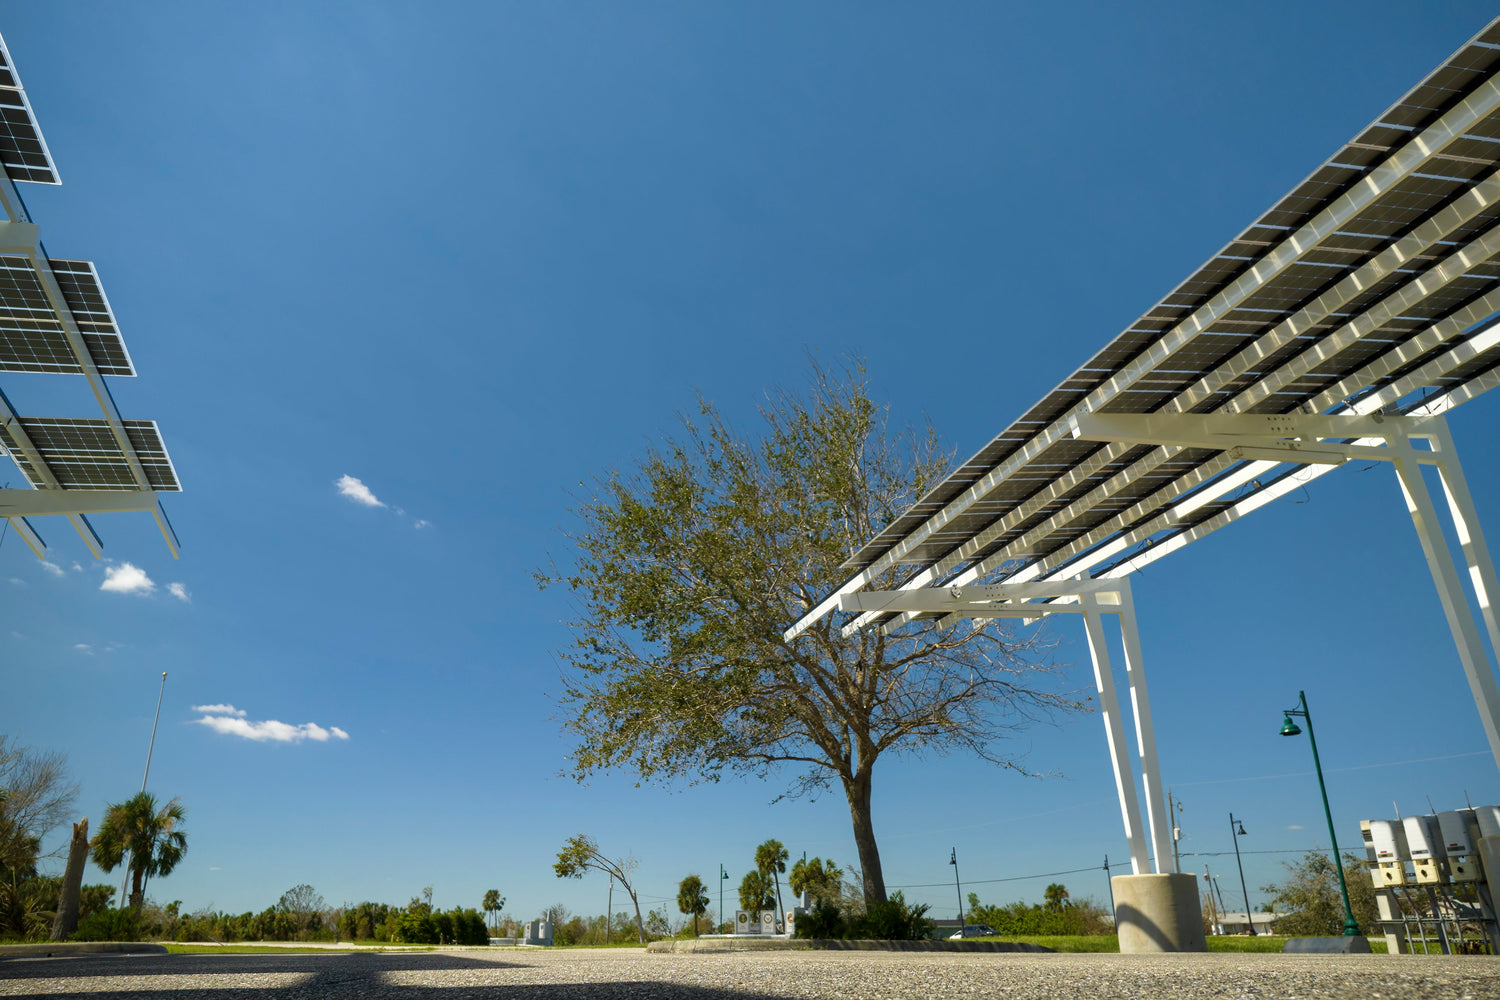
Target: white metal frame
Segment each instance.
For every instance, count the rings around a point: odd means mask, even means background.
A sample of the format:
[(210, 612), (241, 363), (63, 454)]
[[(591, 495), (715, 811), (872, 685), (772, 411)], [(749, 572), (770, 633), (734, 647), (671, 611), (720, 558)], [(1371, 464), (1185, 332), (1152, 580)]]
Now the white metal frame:
[[(6, 517), (38, 558), (45, 558), (46, 544), (25, 518), (39, 514), (66, 514), (95, 559), (102, 556), (102, 543), (84, 514), (120, 510), (143, 510), (151, 512), (174, 559), (179, 556), (179, 542), (124, 427), (124, 423), (101, 373), (94, 363), (40, 241), (38, 227), (30, 219), (11, 178), (0, 165), (0, 207), (8, 218), (0, 221), (0, 253), (25, 256), (36, 271), (43, 290), (61, 326), (62, 332), (78, 361), (115, 440), (139, 487), (129, 506), (121, 506), (123, 491), (108, 491), (113, 499), (99, 499), (96, 491), (70, 490), (60, 492), (66, 503), (52, 496), (44, 500), (33, 495), (39, 492), (51, 494), (52, 490), (34, 491), (0, 490), (0, 516)], [(23, 455), (40, 477), (51, 486), (60, 488), (41, 455), (24, 432), (17, 417), (0, 398), (0, 419), (4, 420)]]
[[(839, 595), (841, 611), (875, 614), (895, 612), (926, 613), (985, 620), (999, 618), (1035, 619), (1058, 613), (1076, 613), (1083, 617), (1134, 875), (1150, 873), (1153, 853), (1157, 873), (1175, 873), (1170, 837), (1170, 821), (1165, 806), (1134, 605), (1129, 580), (1079, 580), (1040, 584), (998, 584), (889, 591), (870, 591)], [(1118, 617), (1130, 695), (1139, 760), (1130, 758), (1103, 620), (1108, 613)], [(1139, 766), (1150, 838), (1150, 849), (1142, 830), (1140, 807), (1133, 771)]]
[(1500, 586), (1446, 420), (1441, 415), (1393, 416), (1378, 414), (1095, 414), (1074, 417), (1074, 436), (1088, 440), (1126, 442), (1223, 450), (1234, 459), (1335, 466), (1354, 458), (1392, 462), (1430, 570), (1496, 762), (1500, 768), (1500, 694), (1490, 653), (1485, 647), (1459, 571), (1422, 472), (1423, 465), (1436, 467), (1471, 585), (1493, 650), (1500, 656), (1500, 633), (1494, 604)]

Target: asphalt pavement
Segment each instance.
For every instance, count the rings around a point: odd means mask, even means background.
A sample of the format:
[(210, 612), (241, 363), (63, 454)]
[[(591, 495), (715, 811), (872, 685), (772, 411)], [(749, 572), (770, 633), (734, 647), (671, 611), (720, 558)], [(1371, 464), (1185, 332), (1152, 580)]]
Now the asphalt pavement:
[(911, 998), (1000, 997), (1033, 1000), (1111, 1000), (1115, 998), (1312, 998), (1497, 1000), (1500, 996), (1500, 957), (1442, 956), (1219, 954), (1130, 955), (856, 952), (791, 952), (652, 955), (636, 949), (560, 950), (476, 949), (417, 953), (362, 953), (209, 955), (86, 955), (46, 958), (14, 957), (0, 961), (0, 996), (121, 997), (130, 1000), (282, 1000), (289, 997), (325, 1000), (462, 1000), (491, 997), (530, 1000), (594, 997), (610, 1000), (752, 1000), (756, 998)]

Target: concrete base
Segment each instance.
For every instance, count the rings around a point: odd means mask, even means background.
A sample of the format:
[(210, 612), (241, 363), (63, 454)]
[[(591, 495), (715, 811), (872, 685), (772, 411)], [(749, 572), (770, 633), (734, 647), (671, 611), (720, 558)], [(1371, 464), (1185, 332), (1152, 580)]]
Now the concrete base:
[(1194, 874), (1147, 874), (1143, 875), (1116, 876), (1111, 879), (1115, 903), (1115, 917), (1121, 953), (1130, 954), (1173, 952), (1206, 952), (1207, 948), (1196, 878)]

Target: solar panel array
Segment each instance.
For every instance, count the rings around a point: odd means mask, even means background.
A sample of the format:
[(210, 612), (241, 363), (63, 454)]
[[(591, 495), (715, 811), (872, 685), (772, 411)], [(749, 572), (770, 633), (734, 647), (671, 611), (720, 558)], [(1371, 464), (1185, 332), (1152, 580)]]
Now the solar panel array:
[[(1092, 443), (1069, 435), (1069, 418), (1089, 412), (1278, 413), (1442, 410), (1500, 382), (1500, 240), (1500, 24), (1496, 19), (1126, 330), (856, 553), (845, 565), (855, 574), (838, 592), (859, 590), (883, 574), (897, 573), (906, 587), (957, 582), (1048, 579), (1118, 573), (1144, 548), (1208, 523), (1229, 505), (1299, 469), (1284, 464), (1203, 503), (1179, 504), (1193, 490), (1209, 497), (1243, 466), (1220, 451)], [(799, 628), (828, 612), (836, 595), (799, 623)]]
[[(122, 419), (102, 376), (134, 376), (135, 370), (93, 263), (86, 261), (50, 258), (34, 239), (35, 229), (22, 225), (0, 254), (0, 372), (83, 375), (89, 382), (104, 417), (90, 419), (19, 417), (0, 393), (0, 443), (35, 490), (58, 491), (177, 491), (182, 489), (155, 422)], [(59, 183), (57, 173), (4, 41), (0, 41), (0, 198), (11, 223), (31, 223), (10, 182)], [(40, 556), (44, 546), (19, 513), (10, 517)], [(97, 541), (81, 512), (69, 514), (90, 547), (97, 551)], [(26, 491), (9, 491), (8, 510), (27, 510)], [(176, 552), (175, 537), (158, 504), (154, 511), (170, 547)], [(29, 510), (55, 511), (57, 503), (30, 506)]]
[(15, 70), (8, 51), (0, 38), (0, 163), (13, 181), (61, 184), (54, 163)]
[[(137, 488), (138, 484), (135, 473), (108, 422), (102, 419), (44, 418), (18, 418), (18, 424), (61, 488), (79, 490), (116, 490)], [(124, 420), (123, 424), (130, 443), (146, 474), (150, 488), (159, 491), (179, 491), (180, 484), (154, 421)], [(22, 450), (13, 427), (0, 424), (0, 443), (12, 452), (17, 464), (34, 484), (45, 480)]]
[[(42, 286), (42, 280), (30, 258), (17, 255), (0, 255), (0, 371), (69, 374), (84, 374), (83, 361), (71, 347), (64, 329), (64, 319), (53, 307)], [(86, 261), (48, 260), (49, 265), (61, 291), (74, 326), (79, 330), (91, 361), (102, 375), (132, 376), (136, 374), (93, 264)]]

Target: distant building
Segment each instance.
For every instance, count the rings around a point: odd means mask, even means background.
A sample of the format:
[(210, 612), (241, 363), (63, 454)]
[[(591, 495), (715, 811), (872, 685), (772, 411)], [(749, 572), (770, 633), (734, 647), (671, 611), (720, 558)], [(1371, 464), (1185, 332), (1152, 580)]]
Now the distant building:
[(1283, 915), (1278, 913), (1257, 912), (1250, 914), (1250, 922), (1247, 923), (1245, 912), (1218, 912), (1214, 933), (1222, 935), (1227, 934), (1231, 935), (1246, 933), (1252, 925), (1257, 934), (1277, 934), (1276, 924)]

